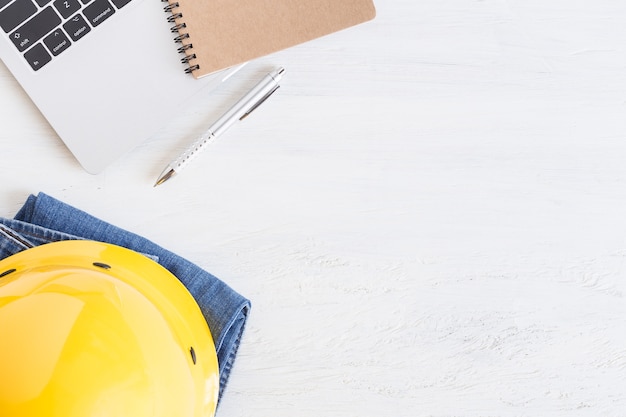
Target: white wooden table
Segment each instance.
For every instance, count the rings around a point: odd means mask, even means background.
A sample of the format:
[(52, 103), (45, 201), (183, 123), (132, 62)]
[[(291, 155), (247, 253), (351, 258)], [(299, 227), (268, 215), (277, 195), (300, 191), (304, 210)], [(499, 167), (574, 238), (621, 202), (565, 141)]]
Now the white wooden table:
[[(164, 132), (128, 154), (100, 175), (92, 176), (82, 170), (2, 64), (0, 68), (0, 216), (11, 217), (30, 193), (43, 191), (117, 225), (144, 235), (206, 268), (252, 300), (253, 310), (218, 417), (394, 416), (626, 416), (626, 10), (626, 3), (618, 0), (444, 1), (378, 0), (375, 21), (254, 61), (203, 105), (172, 121)], [(245, 122), (237, 125), (177, 179), (158, 188), (151, 187), (164, 164), (269, 69), (278, 64), (288, 69), (280, 90)]]

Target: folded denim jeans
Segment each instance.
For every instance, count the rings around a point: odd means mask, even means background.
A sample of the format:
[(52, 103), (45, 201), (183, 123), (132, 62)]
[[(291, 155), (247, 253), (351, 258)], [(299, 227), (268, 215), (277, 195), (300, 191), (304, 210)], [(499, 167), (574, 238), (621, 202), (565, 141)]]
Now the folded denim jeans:
[(220, 382), (219, 398), (221, 398), (233, 365), (251, 305), (250, 301), (235, 291), (219, 279), (187, 260), (140, 236), (117, 227), (42, 193), (31, 195), (13, 219), (0, 218), (0, 259), (32, 247), (60, 240), (85, 239), (109, 243), (124, 247), (149, 256), (167, 269), (181, 281), (197, 302), (206, 320), (214, 340), (219, 364)]

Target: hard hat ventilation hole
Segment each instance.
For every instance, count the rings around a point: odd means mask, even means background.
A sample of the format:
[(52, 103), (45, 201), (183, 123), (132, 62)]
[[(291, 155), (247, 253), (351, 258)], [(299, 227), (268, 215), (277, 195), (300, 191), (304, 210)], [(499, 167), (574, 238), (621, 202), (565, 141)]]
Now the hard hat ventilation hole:
[(1, 273), (0, 274), (0, 278), (1, 278), (12, 273), (16, 271), (16, 269), (10, 269)]
[(98, 262), (94, 262), (93, 265), (95, 266), (106, 270), (111, 269), (111, 266), (107, 264)]
[(190, 348), (190, 353), (192, 360), (195, 366), (196, 362), (196, 356), (195, 351), (193, 347)]

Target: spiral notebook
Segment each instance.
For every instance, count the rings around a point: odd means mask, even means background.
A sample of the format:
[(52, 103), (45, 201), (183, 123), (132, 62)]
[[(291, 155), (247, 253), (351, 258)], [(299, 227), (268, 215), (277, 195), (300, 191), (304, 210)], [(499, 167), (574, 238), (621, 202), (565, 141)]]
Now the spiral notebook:
[(188, 71), (198, 78), (222, 69), (234, 66), (245, 62), (370, 20), (375, 17), (375, 7), (371, 0), (167, 0), (170, 5), (168, 9), (172, 14), (170, 18), (174, 30), (178, 31), (177, 41), (181, 44), (179, 51), (185, 55), (183, 61), (189, 65)]

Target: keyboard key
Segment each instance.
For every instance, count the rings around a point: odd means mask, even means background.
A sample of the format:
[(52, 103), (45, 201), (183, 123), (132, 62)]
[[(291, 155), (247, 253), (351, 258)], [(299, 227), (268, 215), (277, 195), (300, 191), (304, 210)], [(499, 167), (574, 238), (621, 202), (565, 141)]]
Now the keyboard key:
[(24, 54), (25, 58), (31, 66), (33, 70), (37, 71), (51, 60), (51, 56), (46, 50), (43, 45), (39, 43), (32, 48)]
[(0, 12), (0, 26), (7, 34), (37, 12), (37, 8), (32, 0), (17, 0)]
[(62, 30), (57, 29), (45, 38), (43, 41), (46, 46), (51, 53), (55, 56), (57, 56), (71, 45), (70, 41)]
[(80, 3), (76, 0), (55, 0), (53, 4), (59, 12), (63, 18), (68, 18), (74, 13), (80, 9)]
[(106, 0), (96, 0), (84, 8), (83, 13), (86, 18), (90, 24), (94, 27), (100, 24), (105, 20), (115, 13), (115, 10), (111, 4)]
[(66, 22), (63, 27), (73, 41), (76, 41), (82, 37), (91, 30), (89, 26), (83, 17), (79, 13)]
[(132, 0), (111, 0), (114, 5), (119, 9), (120, 9), (129, 3)]
[(44, 36), (56, 28), (61, 23), (61, 19), (51, 6), (49, 6), (36, 15), (30, 20), (20, 27), (9, 36), (20, 52), (22, 52), (38, 41)]

